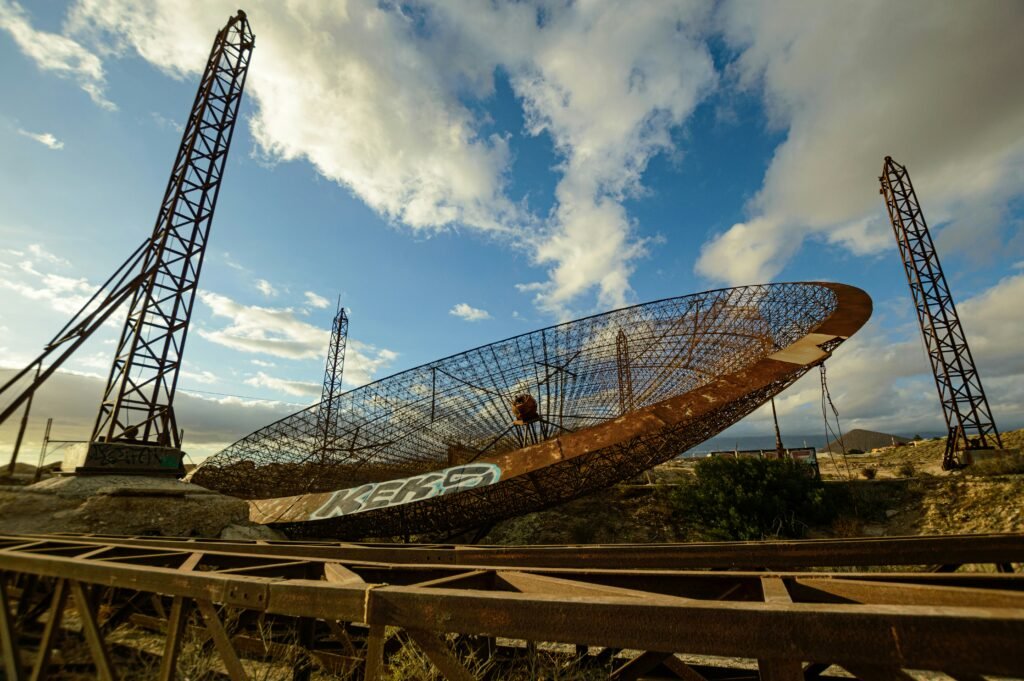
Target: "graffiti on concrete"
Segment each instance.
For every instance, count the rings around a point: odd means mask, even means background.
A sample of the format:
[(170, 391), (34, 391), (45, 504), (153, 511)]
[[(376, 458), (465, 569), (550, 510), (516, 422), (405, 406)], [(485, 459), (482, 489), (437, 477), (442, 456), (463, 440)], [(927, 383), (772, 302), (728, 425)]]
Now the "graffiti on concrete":
[(326, 502), (310, 515), (311, 520), (320, 520), (365, 511), (410, 503), (496, 483), (501, 477), (501, 467), (490, 463), (472, 463), (408, 478), (368, 484), (334, 492)]

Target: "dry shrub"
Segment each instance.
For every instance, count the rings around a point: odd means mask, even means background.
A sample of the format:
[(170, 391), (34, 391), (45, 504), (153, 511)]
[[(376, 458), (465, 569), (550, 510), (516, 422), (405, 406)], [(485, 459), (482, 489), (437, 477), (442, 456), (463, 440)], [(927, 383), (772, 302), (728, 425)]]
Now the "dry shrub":
[(876, 478), (877, 473), (877, 469), (873, 467), (868, 466), (861, 469), (860, 473), (864, 478), (868, 480), (872, 480)]
[(837, 537), (847, 538), (848, 537), (858, 537), (863, 536), (863, 523), (857, 517), (848, 515), (843, 515), (836, 518), (832, 524), (832, 533)]
[(916, 471), (912, 463), (906, 462), (901, 465), (898, 470), (899, 476), (907, 478), (914, 477)]
[(835, 516), (835, 508), (822, 483), (807, 465), (790, 460), (719, 457), (709, 457), (699, 461), (696, 466), (696, 478), (692, 483), (677, 486), (669, 496), (668, 503), (675, 516), (696, 520), (706, 538), (745, 540), (756, 540), (772, 537), (801, 537), (809, 526), (829, 523)]
[(970, 466), (966, 470), (970, 475), (985, 476), (1024, 474), (1024, 455), (1018, 454), (1004, 454), (1004, 455), (979, 461)]

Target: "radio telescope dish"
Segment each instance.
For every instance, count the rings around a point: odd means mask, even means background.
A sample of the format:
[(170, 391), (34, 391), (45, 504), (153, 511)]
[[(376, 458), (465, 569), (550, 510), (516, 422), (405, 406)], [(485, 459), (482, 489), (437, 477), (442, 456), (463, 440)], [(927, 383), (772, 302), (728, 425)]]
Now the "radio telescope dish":
[(193, 483), (250, 500), (253, 521), (282, 527), (292, 536), (358, 537), (460, 532), (516, 515), (547, 508), (632, 477), (703, 442), (743, 418), (829, 356), (835, 348), (867, 322), (872, 300), (860, 289), (836, 283), (782, 283), (722, 289), (633, 306), (542, 329), (470, 350), (393, 375), (340, 395), (331, 412), (337, 416), (329, 438), (316, 434), (319, 404), (295, 413), (248, 436), (207, 460), (192, 476)]

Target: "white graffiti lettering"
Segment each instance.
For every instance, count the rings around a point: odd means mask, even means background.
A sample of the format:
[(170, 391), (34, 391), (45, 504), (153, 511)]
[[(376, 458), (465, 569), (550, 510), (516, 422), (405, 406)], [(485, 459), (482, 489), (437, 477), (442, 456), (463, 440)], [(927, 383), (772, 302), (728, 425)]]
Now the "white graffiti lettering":
[(410, 503), (474, 488), (494, 484), (500, 480), (501, 470), (499, 466), (489, 463), (473, 463), (408, 478), (369, 484), (334, 492), (326, 502), (309, 515), (311, 520), (319, 520), (371, 510)]

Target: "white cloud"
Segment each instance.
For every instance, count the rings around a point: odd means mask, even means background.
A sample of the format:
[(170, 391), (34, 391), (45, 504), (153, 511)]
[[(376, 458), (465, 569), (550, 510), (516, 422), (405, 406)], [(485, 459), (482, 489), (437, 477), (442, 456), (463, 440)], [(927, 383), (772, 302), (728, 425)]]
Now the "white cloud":
[(264, 368), (271, 368), (276, 367), (276, 364), (272, 362), (269, 362), (257, 359), (253, 359), (249, 361), (254, 365)]
[(465, 303), (457, 303), (449, 312), (450, 315), (459, 317), (467, 321), (479, 321), (488, 319), (492, 316), (486, 310), (475, 308)]
[(18, 3), (10, 0), (0, 0), (0, 29), (7, 31), (23, 53), (34, 61), (39, 68), (75, 80), (96, 104), (107, 110), (116, 110), (116, 105), (104, 97), (105, 77), (101, 59), (74, 40), (62, 35), (37, 30), (33, 28), (25, 11)]
[(77, 366), (84, 369), (90, 369), (104, 371), (109, 371), (112, 361), (111, 353), (102, 351), (92, 353), (87, 355), (75, 356), (70, 360)]
[(46, 302), (53, 310), (70, 315), (79, 311), (88, 301), (98, 287), (91, 285), (85, 278), (72, 278), (54, 274), (42, 274), (33, 270), (23, 270), (39, 279), (35, 281), (28, 281), (0, 276), (0, 289), (6, 289), (31, 300)]
[(1024, 378), (1024, 348), (1019, 340), (1024, 324), (1024, 274), (1017, 274), (1005, 278), (989, 289), (962, 302), (958, 308), (971, 350), (982, 368), (983, 376), (1019, 376)]
[[(200, 459), (219, 450), (243, 436), (294, 411), (296, 405), (270, 400), (252, 400), (233, 397), (214, 397), (197, 395), (180, 388), (175, 399), (176, 418), (185, 431), (184, 448), (193, 459)], [(86, 439), (91, 431), (106, 377), (62, 370), (55, 373), (35, 395), (31, 420), (22, 447), (22, 453), (39, 451), (46, 415), (59, 415), (54, 424), (53, 439)], [(17, 431), (18, 419), (9, 419), (0, 429), (0, 449), (9, 452)], [(6, 381), (13, 372), (0, 368), (0, 382)], [(61, 457), (58, 449), (49, 460), (54, 461)], [(109, 359), (104, 369), (109, 368)]]
[(207, 370), (194, 370), (182, 369), (178, 372), (180, 377), (188, 381), (204, 385), (211, 385), (216, 383), (220, 380), (218, 376), (212, 372)]
[(277, 289), (268, 281), (264, 279), (258, 279), (256, 282), (256, 287), (265, 297), (275, 297), (278, 293)]
[(785, 263), (799, 249), (799, 241), (787, 238), (785, 227), (779, 222), (766, 218), (757, 218), (745, 223), (738, 223), (718, 237), (702, 246), (697, 268), (702, 275), (715, 280), (728, 282), (734, 285), (758, 283), (768, 281), (777, 274)]
[(716, 79), (711, 58), (697, 34), (704, 18), (698, 5), (655, 3), (611, 5), (577, 3), (565, 11), (552, 11), (547, 22), (514, 58), (527, 60), (524, 66), (513, 72), (513, 86), (524, 101), (530, 133), (549, 133), (562, 160), (551, 227), (535, 245), (534, 260), (550, 267), (548, 280), (536, 289), (535, 302), (543, 309), (565, 318), (569, 304), (594, 287), (600, 307), (620, 307), (627, 302), (634, 262), (645, 254), (645, 242), (637, 234), (622, 202), (643, 194), (642, 175), (653, 155), (674, 149), (671, 132), (685, 121)]
[(330, 301), (327, 299), (311, 291), (305, 291), (304, 296), (307, 304), (315, 308), (322, 309), (330, 306)]
[[(40, 244), (30, 244), (25, 247), (0, 250), (0, 292), (8, 291), (31, 301), (38, 301), (59, 314), (55, 330), (67, 322), (69, 318), (83, 310), (88, 302), (101, 287), (82, 277), (66, 276), (55, 271), (68, 271), (73, 265), (65, 258), (49, 251)], [(103, 322), (106, 328), (120, 330), (124, 323), (128, 306), (122, 305)], [(95, 299), (87, 311), (94, 311), (98, 303)], [(15, 258), (4, 262), (5, 255)], [(109, 338), (99, 342), (114, 343)]]
[[(300, 320), (292, 308), (274, 308), (241, 304), (225, 296), (209, 292), (199, 292), (199, 298), (212, 312), (214, 316), (230, 320), (226, 327), (214, 330), (198, 328), (199, 335), (209, 341), (238, 351), (268, 355), (290, 360), (311, 359), (321, 360), (325, 357), (331, 331)], [(344, 382), (351, 386), (363, 385), (374, 379), (377, 373), (391, 366), (398, 354), (386, 348), (380, 348), (349, 338), (347, 344)]]
[(222, 257), (224, 264), (233, 269), (243, 272), (249, 272), (248, 268), (245, 267), (233, 259), (233, 258), (229, 252), (224, 252)]
[(184, 126), (175, 120), (165, 116), (157, 112), (151, 112), (150, 114), (153, 120), (158, 127), (165, 130), (170, 130), (174, 132), (181, 133), (184, 131)]
[(322, 386), (318, 383), (304, 381), (290, 380), (273, 377), (263, 372), (259, 372), (255, 375), (246, 380), (245, 383), (255, 387), (263, 387), (283, 392), (295, 396), (306, 397), (317, 396), (320, 394)]
[[(627, 199), (643, 195), (642, 174), (652, 156), (674, 148), (671, 132), (680, 126), (715, 79), (711, 58), (697, 34), (708, 10), (692, 3), (666, 2), (621, 5), (572, 3), (532, 6), (525, 3), (425, 2), (411, 9), (401, 4), (356, 0), (345, 3), (314, 0), (297, 5), (253, 1), (246, 9), (260, 40), (247, 88), (256, 105), (250, 128), (262, 153), (274, 161), (309, 160), (322, 175), (346, 187), (374, 210), (417, 231), (462, 225), (502, 239), (511, 247), (525, 249), (536, 265), (547, 268), (547, 280), (530, 289), (538, 306), (561, 317), (591, 294), (602, 306), (619, 306), (627, 300), (634, 263), (645, 254), (645, 242), (623, 206)], [(231, 2), (112, 1), (76, 0), (68, 22), (75, 35), (100, 35), (99, 41), (133, 47), (147, 60), (175, 75), (193, 74), (203, 66), (213, 28), (235, 10)], [(525, 108), (528, 135), (549, 135), (560, 160), (556, 207), (550, 215), (539, 215), (507, 196), (506, 181), (513, 159), (507, 137), (483, 132), (488, 117), (475, 106), (494, 95), (494, 73), (502, 69)]]
[(715, 280), (738, 283), (774, 278), (808, 237), (822, 239), (862, 256), (891, 247), (890, 229), (876, 182), (886, 154), (908, 166), (930, 224), (952, 223), (938, 234), (940, 245), (987, 256), (997, 252), (1006, 235), (1005, 208), (1024, 184), (1024, 90), (1006, 84), (1017, 82), (1024, 67), (1024, 46), (1018, 31), (1024, 20), (1024, 4), (1007, 2), (910, 2), (807, 3), (794, 1), (765, 5), (737, 2), (724, 4), (719, 16), (727, 42), (741, 53), (728, 70), (741, 88), (760, 88), (775, 126), (786, 130), (786, 139), (775, 152), (759, 193), (750, 203), (751, 218), (714, 237), (702, 250), (696, 272)]
[(28, 254), (37, 260), (60, 266), (69, 266), (70, 262), (64, 258), (51, 253), (39, 244), (30, 244), (27, 248)]
[(47, 147), (52, 150), (61, 150), (64, 146), (64, 142), (59, 140), (52, 133), (33, 133), (22, 129), (18, 129), (18, 133), (35, 141)]
[(318, 358), (325, 353), (330, 332), (299, 320), (291, 308), (275, 308), (245, 305), (219, 294), (201, 291), (198, 298), (212, 311), (214, 316), (230, 320), (229, 325), (221, 329), (211, 331), (201, 328), (197, 332), (209, 341), (240, 351), (266, 354), (287, 359), (307, 359)]

